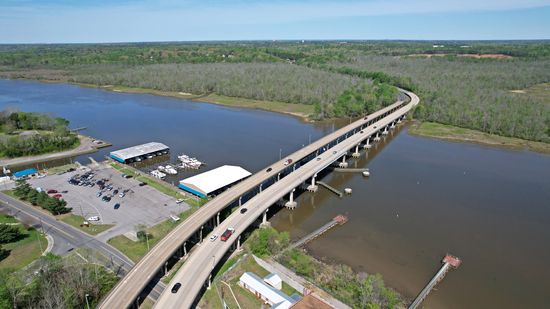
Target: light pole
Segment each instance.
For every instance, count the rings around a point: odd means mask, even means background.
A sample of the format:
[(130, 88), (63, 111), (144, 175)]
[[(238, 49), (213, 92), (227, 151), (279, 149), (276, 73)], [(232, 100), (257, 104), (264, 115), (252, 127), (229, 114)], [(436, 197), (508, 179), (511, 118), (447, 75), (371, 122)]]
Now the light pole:
[(85, 294), (85, 298), (87, 307), (87, 309), (90, 309), (89, 301), (88, 300), (89, 294)]

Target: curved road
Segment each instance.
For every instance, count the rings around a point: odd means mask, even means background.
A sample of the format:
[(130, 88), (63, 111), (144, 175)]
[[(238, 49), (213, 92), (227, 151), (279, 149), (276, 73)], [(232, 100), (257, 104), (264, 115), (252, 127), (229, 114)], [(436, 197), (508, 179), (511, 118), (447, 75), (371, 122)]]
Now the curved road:
[[(238, 198), (288, 167), (284, 165), (286, 158), (291, 158), (296, 162), (307, 156), (347, 133), (361, 126), (371, 123), (376, 119), (384, 117), (388, 114), (404, 108), (410, 109), (418, 103), (418, 97), (412, 93), (402, 91), (411, 97), (411, 102), (402, 107), (404, 101), (399, 101), (340, 129), (314, 142), (266, 168), (271, 168), (271, 172), (260, 171), (227, 190), (200, 208), (186, 220), (180, 224), (166, 236), (146, 255), (134, 267), (100, 303), (99, 308), (109, 309), (114, 308), (125, 308), (130, 306), (151, 279), (163, 265), (179, 248), (187, 240), (209, 220)], [(281, 179), (287, 179), (294, 172)], [(246, 217), (252, 217), (251, 213)], [(298, 169), (304, 168), (307, 164)]]
[[(235, 232), (226, 243), (218, 239), (212, 241), (206, 240), (194, 251), (173, 278), (168, 287), (157, 301), (155, 308), (190, 308), (213, 269), (220, 259), (230, 248), (237, 237), (259, 218), (268, 208), (279, 200), (291, 190), (310, 180), (312, 176), (316, 174), (343, 156), (352, 148), (408, 112), (419, 102), (419, 98), (413, 93), (405, 92), (411, 99), (410, 103), (393, 112), (391, 117), (386, 117), (363, 129), (363, 133), (359, 132), (334, 146), (328, 151), (319, 155), (317, 159), (309, 161), (294, 172), (283, 178), (252, 198), (244, 206), (249, 210), (244, 214), (236, 211), (223, 221), (212, 233), (220, 235), (229, 227), (235, 228)], [(183, 285), (177, 293), (171, 293), (171, 288), (177, 281)]]

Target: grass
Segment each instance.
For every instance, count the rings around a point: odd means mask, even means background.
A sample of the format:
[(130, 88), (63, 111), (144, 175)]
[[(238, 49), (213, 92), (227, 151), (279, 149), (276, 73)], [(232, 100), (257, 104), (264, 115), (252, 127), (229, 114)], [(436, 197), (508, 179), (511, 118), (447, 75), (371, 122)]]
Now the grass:
[(60, 220), (78, 229), (91, 235), (96, 235), (105, 231), (114, 226), (115, 225), (109, 224), (92, 224), (88, 227), (80, 225), (86, 220), (83, 217), (68, 213), (70, 214), (65, 214), (57, 216)]
[(550, 83), (544, 83), (540, 84), (537, 84), (525, 89), (519, 90), (512, 90), (511, 92), (521, 96), (522, 95), (526, 95), (540, 99), (544, 100), (548, 103), (550, 104)]
[[(40, 232), (33, 228), (27, 229), (21, 225), (20, 228), (24, 237), (19, 240), (18, 241), (1, 245), (5, 249), (10, 250), (9, 256), (0, 262), (0, 269), (9, 269), (13, 271), (16, 271), (21, 269), (28, 265), (40, 257), (42, 253), (46, 248), (48, 244), (47, 240)], [(6, 218), (6, 216), (2, 216), (4, 220), (11, 220), (10, 218)]]
[[(122, 252), (132, 260), (132, 261), (137, 262), (147, 253), (147, 243), (140, 241), (133, 241), (123, 235), (119, 235), (108, 240), (108, 243)], [(193, 207), (178, 215), (180, 216), (180, 221), (174, 222), (170, 219), (164, 221), (158, 224), (146, 229), (147, 234), (152, 235), (149, 239), (149, 248), (152, 248), (163, 238), (180, 223), (192, 214), (198, 207)]]
[(19, 223), (16, 218), (15, 218), (12, 216), (1, 214), (0, 215), (0, 223)]
[(74, 168), (75, 169), (79, 167), (77, 164), (73, 163), (69, 164), (68, 164), (60, 166), (52, 167), (45, 170), (46, 174), (49, 175), (54, 175), (60, 172), (65, 172), (69, 170), (70, 168)]
[(435, 138), (453, 141), (464, 142), (469, 142), (492, 146), (504, 147), (514, 149), (525, 149), (536, 152), (550, 154), (550, 144), (541, 142), (528, 141), (522, 139), (500, 136), (469, 129), (436, 123), (430, 122), (423, 122), (419, 124), (415, 124), (409, 128), (409, 132), (415, 135)]

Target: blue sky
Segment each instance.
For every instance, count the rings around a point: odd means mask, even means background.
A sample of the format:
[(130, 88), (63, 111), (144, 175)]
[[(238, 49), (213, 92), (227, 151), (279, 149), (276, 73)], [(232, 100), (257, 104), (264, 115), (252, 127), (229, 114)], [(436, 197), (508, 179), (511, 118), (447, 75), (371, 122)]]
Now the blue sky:
[(105, 42), (228, 40), (315, 39), (401, 39), (424, 40), (461, 39), (483, 40), (504, 39), (550, 39), (550, 0), (340, 0), (296, 1), (286, 0), (156, 0), (96, 0), (0, 0), (0, 43), (60, 43)]

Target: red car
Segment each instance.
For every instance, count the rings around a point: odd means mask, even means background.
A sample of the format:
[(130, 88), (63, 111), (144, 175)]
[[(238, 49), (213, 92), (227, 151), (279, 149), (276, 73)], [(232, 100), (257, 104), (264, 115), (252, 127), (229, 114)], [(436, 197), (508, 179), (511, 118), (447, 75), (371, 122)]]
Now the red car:
[(60, 198), (63, 196), (61, 194), (56, 194), (52, 196), (55, 198), (61, 199)]
[(221, 238), (220, 236), (221, 241), (227, 241), (228, 237), (229, 239), (230, 237), (233, 233), (234, 232), (234, 228), (228, 228), (221, 236)]
[(49, 194), (58, 193), (58, 191), (53, 189), (51, 189), (46, 192)]

